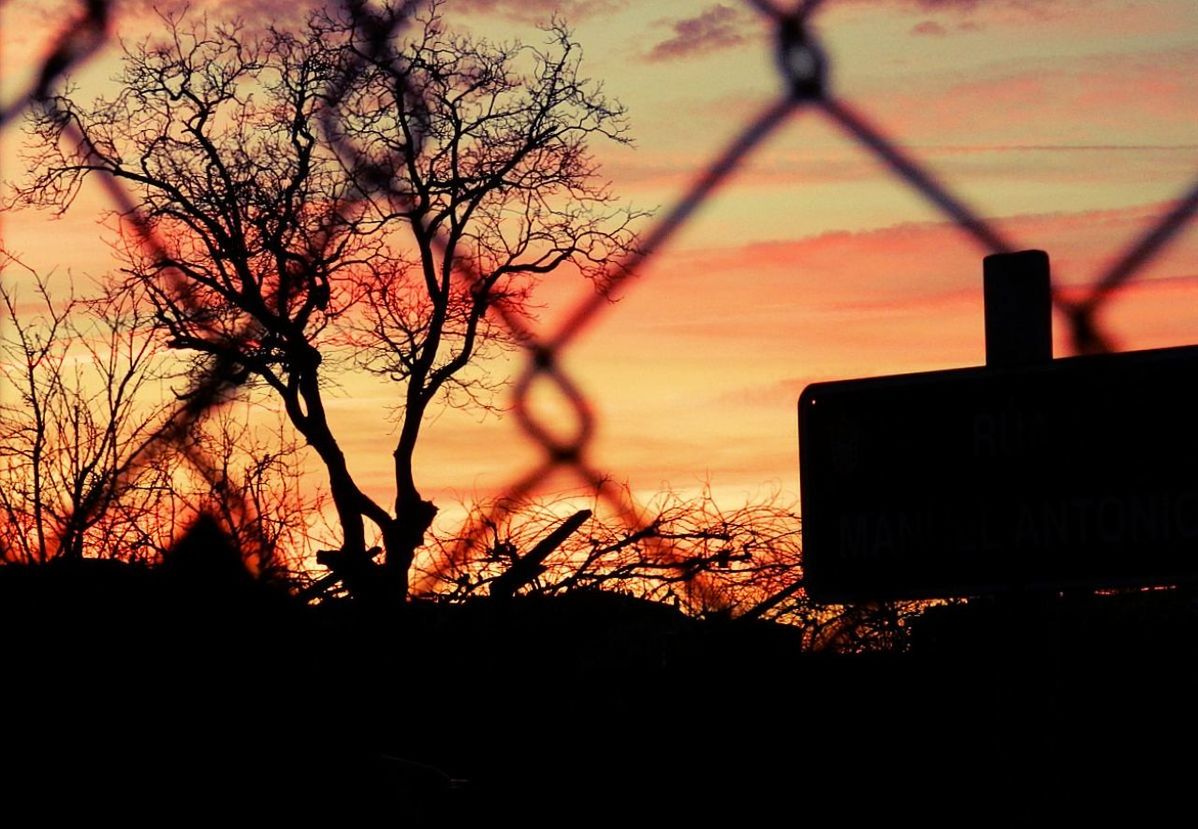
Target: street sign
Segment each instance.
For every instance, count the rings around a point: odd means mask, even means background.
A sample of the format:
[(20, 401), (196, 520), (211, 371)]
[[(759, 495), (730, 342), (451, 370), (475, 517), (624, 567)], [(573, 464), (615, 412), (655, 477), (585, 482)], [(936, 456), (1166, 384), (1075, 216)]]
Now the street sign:
[(1198, 577), (1198, 345), (1176, 348), (813, 384), (801, 394), (799, 412), (805, 584), (809, 595), (824, 602), (969, 595), (1023, 588), (1067, 589), (1179, 583)]

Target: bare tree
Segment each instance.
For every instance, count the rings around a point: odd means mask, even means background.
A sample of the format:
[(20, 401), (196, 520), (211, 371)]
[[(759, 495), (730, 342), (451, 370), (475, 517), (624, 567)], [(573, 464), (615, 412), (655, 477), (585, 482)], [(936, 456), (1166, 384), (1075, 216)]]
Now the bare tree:
[(403, 383), (399, 436), (394, 452), (396, 524), (383, 530), (389, 564), (406, 575), (436, 512), (434, 505), (422, 497), (413, 474), (413, 460), (425, 415), (439, 397), (450, 405), (490, 406), (495, 380), (477, 369), (488, 352), (513, 345), (507, 331), (488, 312), (499, 305), (507, 315), (528, 315), (530, 295), (538, 279), (560, 269), (603, 281), (637, 241), (631, 225), (642, 215), (618, 203), (600, 174), (588, 144), (595, 138), (627, 143), (625, 110), (606, 96), (601, 85), (580, 75), (581, 50), (566, 26), (557, 20), (544, 29), (545, 45), (499, 44), (456, 35), (444, 29), (437, 1), (418, 16), (415, 37), (402, 42), (381, 44), (355, 21), (324, 23), (345, 35), (361, 70), (343, 91), (335, 121), (337, 146), (352, 153), (356, 185), (387, 222), (399, 221), (406, 232), (409, 258), (388, 261), (387, 267), (359, 271), (365, 317), (351, 337), (364, 368)]
[[(306, 41), (276, 32), (256, 39), (235, 25), (186, 24), (166, 16), (167, 41), (127, 46), (117, 97), (79, 104), (70, 89), (36, 107), (31, 123), (30, 179), (14, 189), (15, 203), (68, 209), (88, 175), (106, 175), (123, 184), (134, 205), (121, 219), (134, 223), (140, 234), (124, 233), (129, 290), (147, 290), (172, 347), (196, 355), (195, 374), (221, 365), (234, 383), (260, 382), (280, 395), (295, 426), (324, 461), (347, 547), (364, 550), (363, 513), (375, 505), (356, 487), (324, 411), (320, 376), (322, 334), (348, 303), (340, 274), (369, 258), (379, 248), (360, 216), (345, 215), (340, 208), (352, 185), (331, 152), (324, 151), (314, 129), (324, 91), (337, 72), (336, 55), (312, 35)], [(139, 234), (152, 235), (154, 244), (145, 244)]]
[[(129, 468), (129, 460), (164, 421), (171, 406), (157, 388), (168, 380), (172, 362), (155, 352), (154, 321), (130, 292), (102, 300), (82, 300), (71, 292), (55, 300), (45, 279), (30, 272), (29, 283), (37, 305), (22, 304), (17, 288), (0, 285), (4, 319), (0, 329), (0, 380), (7, 389), (0, 399), (0, 538), (7, 560), (43, 562), (53, 558), (83, 558), (85, 551), (100, 557), (136, 557), (158, 521), (171, 490), (164, 465), (137, 468), (117, 487), (117, 477)], [(6, 256), (9, 269), (20, 264)]]
[[(173, 347), (197, 354), (197, 372), (219, 362), (234, 383), (264, 385), (278, 394), (293, 425), (323, 462), (342, 534), (340, 558), (368, 558), (365, 523), (372, 522), (381, 534), (391, 586), (406, 594), (408, 571), (436, 511), (416, 485), (412, 463), (423, 421), (437, 398), (457, 406), (489, 403), (479, 360), (492, 348), (511, 345), (487, 312), (525, 313), (534, 280), (561, 268), (596, 278), (634, 243), (633, 213), (616, 205), (587, 149), (592, 137), (625, 141), (624, 111), (579, 74), (580, 51), (562, 24), (549, 26), (544, 48), (480, 41), (447, 33), (435, 2), (416, 21), (414, 38), (379, 42), (376, 27), (364, 32), (357, 17), (316, 16), (302, 35), (164, 16), (165, 38), (126, 47), (118, 95), (85, 103), (72, 88), (38, 106), (31, 123), (30, 179), (14, 189), (14, 204), (68, 209), (88, 175), (119, 180), (133, 203), (127, 218), (155, 241), (147, 245), (127, 233), (128, 285), (148, 289)], [(394, 454), (395, 500), (392, 510), (373, 500), (356, 483), (324, 406), (325, 375), (345, 344), (351, 345), (365, 367), (400, 382), (401, 422)]]
[(261, 576), (280, 579), (301, 576), (312, 564), (326, 493), (305, 483), (303, 448), (289, 422), (248, 403), (223, 406), (195, 424), (188, 441), (188, 449), (207, 459), (213, 473), (210, 478), (198, 475), (190, 476), (190, 486), (176, 493), (193, 514), (200, 513), (212, 516), (247, 564)]

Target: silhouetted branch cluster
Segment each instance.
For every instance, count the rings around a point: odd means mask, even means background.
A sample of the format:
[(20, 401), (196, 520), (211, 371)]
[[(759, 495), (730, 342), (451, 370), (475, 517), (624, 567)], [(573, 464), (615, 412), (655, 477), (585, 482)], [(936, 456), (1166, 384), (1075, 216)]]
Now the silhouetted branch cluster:
[[(0, 548), (5, 562), (42, 563), (56, 559), (109, 558), (130, 561), (157, 561), (169, 549), (179, 530), (201, 513), (210, 514), (253, 570), (278, 574), (300, 567), (319, 498), (301, 491), (300, 449), (284, 423), (264, 431), (262, 420), (224, 409), (191, 425), (191, 433), (153, 463), (138, 462), (143, 450), (172, 423), (176, 401), (168, 389), (185, 381), (186, 370), (172, 353), (157, 349), (160, 322), (136, 293), (122, 292), (84, 299), (69, 289), (52, 294), (49, 279), (28, 271), (27, 285), (0, 285), (3, 319), (0, 325), (0, 378), (6, 389), (0, 405)], [(184, 463), (188, 452), (200, 452), (219, 463), (220, 476), (209, 479)], [(20, 268), (20, 262), (8, 256), (9, 268)]]
[(475, 513), (459, 532), (441, 537), (423, 566), (434, 588), (429, 597), (443, 600), (484, 599), (502, 600), (514, 595), (551, 596), (580, 591), (604, 590), (671, 605), (693, 616), (728, 619), (768, 619), (802, 629), (807, 648), (823, 651), (850, 652), (905, 649), (911, 620), (922, 612), (927, 603), (888, 603), (850, 607), (813, 605), (801, 590), (801, 521), (776, 495), (730, 508), (721, 506), (708, 488), (692, 498), (666, 491), (651, 504), (651, 521), (632, 531), (617, 518), (587, 509), (577, 510), (579, 500), (566, 498), (526, 502), (517, 509), (497, 509), (491, 504), (475, 504)]
[[(53, 297), (46, 279), (26, 270), (26, 285), (0, 284), (3, 318), (0, 322), (0, 379), (6, 390), (0, 405), (0, 549), (4, 560), (32, 563), (85, 556), (136, 558), (151, 556), (170, 538), (158, 518), (173, 495), (169, 472), (162, 468), (143, 467), (119, 488), (112, 485), (138, 447), (153, 437), (172, 407), (153, 391), (178, 369), (154, 350), (153, 321), (133, 298), (125, 296), (112, 303), (81, 299), (72, 292)], [(24, 270), (18, 261), (5, 254), (6, 271)]]
[[(800, 578), (800, 528), (797, 516), (773, 499), (729, 509), (722, 508), (707, 489), (690, 500), (672, 492), (663, 494), (653, 505), (652, 518), (646, 526), (631, 531), (620, 522), (588, 513), (584, 522), (541, 561), (534, 576), (520, 579), (520, 593), (551, 595), (574, 590), (606, 589), (673, 604), (698, 613), (735, 614)], [(488, 505), (480, 505), (472, 521), (464, 529), (472, 554), (459, 556), (460, 537), (439, 538), (441, 552), (427, 565), (440, 581), (440, 589), (455, 597), (494, 592), (494, 584), (510, 578), (509, 573), (522, 565), (529, 551), (564, 521), (572, 502), (560, 500), (525, 504), (496, 521)], [(699, 595), (692, 589), (702, 576), (711, 586)]]

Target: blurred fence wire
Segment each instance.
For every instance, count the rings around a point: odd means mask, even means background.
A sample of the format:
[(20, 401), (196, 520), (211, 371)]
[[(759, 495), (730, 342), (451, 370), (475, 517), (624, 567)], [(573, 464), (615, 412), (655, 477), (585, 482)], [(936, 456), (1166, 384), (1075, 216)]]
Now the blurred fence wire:
[[(519, 316), (497, 302), (491, 310), (525, 350), (526, 360), (513, 389), (513, 411), (527, 438), (543, 450), (542, 461), (510, 481), (496, 510), (509, 510), (537, 491), (555, 472), (568, 471), (594, 490), (634, 532), (647, 524), (644, 509), (590, 451), (595, 424), (594, 409), (562, 365), (562, 355), (585, 329), (613, 307), (609, 300), (614, 291), (640, 272), (703, 203), (718, 196), (719, 187), (777, 128), (806, 113), (827, 119), (924, 198), (985, 254), (1015, 251), (1020, 246), (960, 198), (929, 168), (828, 85), (829, 62), (817, 29), (819, 10), (835, 1), (807, 0), (794, 6), (770, 0), (742, 0), (772, 26), (777, 69), (784, 83), (783, 93), (749, 121), (723, 151), (697, 172), (691, 184), (648, 231), (633, 255), (611, 265), (608, 279), (570, 310), (554, 331), (536, 332)], [(1095, 275), (1083, 292), (1053, 300), (1067, 322), (1074, 349), (1081, 354), (1110, 351), (1112, 340), (1097, 322), (1097, 313), (1192, 221), (1198, 208), (1198, 177), (1148, 231), (1132, 242), (1105, 272)], [(112, 39), (118, 22), (112, 0), (81, 0), (77, 13), (50, 37), (42, 65), (28, 89), (19, 91), (0, 111), (0, 129), (10, 129), (32, 103), (49, 99), (68, 72), (78, 69)], [(206, 416), (226, 399), (233, 368), (216, 360), (186, 396), (172, 420), (127, 460), (125, 473), (151, 461), (167, 448), (182, 452), (199, 473), (215, 483), (218, 465), (184, 442), (190, 424)], [(360, 57), (361, 65), (382, 57), (422, 5), (414, 0), (383, 6), (362, 0), (341, 0), (344, 10), (367, 36), (368, 47)], [(530, 402), (532, 385), (546, 381), (567, 401), (574, 421), (569, 439), (561, 439), (561, 423), (550, 429)], [(113, 206), (139, 230), (144, 245), (158, 246), (131, 198), (114, 178), (103, 180)], [(392, 72), (393, 81), (416, 112), (422, 105), (422, 96), (401, 70)], [(749, 615), (773, 614), (795, 591), (790, 588), (751, 609)], [(348, 87), (354, 65), (328, 89), (328, 99), (337, 102)], [(469, 267), (469, 255), (459, 255), (457, 276), (470, 286), (480, 278)], [(356, 153), (328, 122), (324, 125), (340, 155)], [(377, 178), (369, 184), (401, 195), (379, 165)], [(85, 158), (91, 149), (77, 130), (71, 137)], [(119, 488), (124, 477), (118, 476), (110, 485)], [(249, 512), (248, 503), (234, 507)]]

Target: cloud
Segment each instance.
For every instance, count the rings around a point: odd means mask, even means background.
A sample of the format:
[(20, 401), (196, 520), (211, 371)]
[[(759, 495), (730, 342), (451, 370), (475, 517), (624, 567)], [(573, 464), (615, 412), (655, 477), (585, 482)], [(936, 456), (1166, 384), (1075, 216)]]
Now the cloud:
[(736, 46), (746, 41), (746, 35), (740, 28), (742, 19), (740, 13), (734, 8), (717, 3), (694, 17), (671, 22), (661, 21), (673, 29), (674, 35), (654, 45), (646, 57), (650, 61), (660, 61), (691, 57)]
[[(186, 9), (197, 16), (209, 10), (215, 18), (239, 18), (251, 29), (269, 25), (301, 26), (311, 13), (318, 10), (339, 8), (340, 4), (319, 0), (221, 0), (218, 9), (216, 3), (187, 0), (110, 0), (116, 10), (117, 23), (123, 25), (130, 18), (156, 19), (155, 12), (179, 12)], [(454, 27), (490, 17), (530, 24), (539, 24), (556, 16), (570, 23), (613, 13), (627, 6), (630, 0), (450, 0), (440, 10)], [(34, 0), (20, 0), (27, 5)], [(418, 13), (425, 6), (417, 4)]]
[[(978, 7), (980, 4), (979, 0), (906, 0), (906, 5), (914, 5), (924, 9), (937, 10), (942, 9), (965, 10), (972, 10)], [(1025, 5), (1019, 0), (1005, 0), (1010, 5)]]
[[(325, 0), (222, 0), (218, 3), (202, 0), (108, 0), (107, 7), (112, 30), (127, 39), (139, 39), (146, 36), (160, 37), (163, 32), (162, 20), (163, 16), (193, 20), (208, 19), (214, 23), (237, 20), (251, 32), (263, 30), (269, 26), (284, 28), (300, 28), (313, 12), (334, 6)], [(28, 6), (41, 0), (19, 0), (19, 6)]]
[(971, 18), (960, 20), (950, 29), (942, 23), (938, 23), (937, 20), (923, 20), (911, 27), (908, 34), (918, 36), (944, 37), (958, 31), (981, 31), (986, 28), (985, 24), (980, 23), (976, 20)]
[[(645, 305), (646, 316), (638, 321), (658, 332), (663, 330), (703, 338), (717, 330), (751, 338), (754, 331), (798, 331), (795, 326), (885, 316), (911, 301), (926, 307), (933, 297), (965, 294), (979, 300), (982, 253), (962, 231), (946, 221), (904, 223), (870, 230), (828, 232), (800, 239), (692, 249), (665, 256), (655, 264), (652, 277), (628, 293), (630, 306), (616, 315), (632, 323), (643, 293), (661, 295)], [(1054, 285), (1087, 287), (1119, 257), (1131, 242), (1156, 225), (1173, 204), (1154, 203), (1122, 208), (1010, 216), (991, 220), (1016, 246), (1048, 249), (1053, 262)], [(1185, 234), (1138, 273), (1136, 281), (1194, 275), (1194, 258), (1198, 250), (1198, 233)], [(662, 307), (672, 308), (668, 318), (659, 314)]]
[(986, 27), (977, 21), (972, 19), (961, 20), (950, 28), (939, 22), (928, 19), (914, 25), (908, 33), (914, 36), (921, 36), (944, 37), (956, 32), (980, 32)]
[(629, 0), (456, 0), (446, 8), (456, 16), (466, 13), (473, 15), (488, 14), (522, 22), (542, 22), (555, 15), (569, 22), (577, 21), (613, 13), (627, 6)]
[(1194, 136), (1191, 101), (1198, 92), (1198, 55), (1190, 48), (1171, 48), (1149, 53), (1102, 53), (1067, 59), (1050, 56), (1024, 61), (1022, 65), (998, 64), (990, 70), (955, 76), (947, 71), (923, 83), (873, 89), (853, 99), (882, 130), (907, 142), (1048, 145), (1143, 145), (1192, 144)]
[[(936, 11), (942, 10), (971, 12), (984, 6), (993, 7), (1002, 6), (1029, 11), (1039, 11), (1051, 6), (1060, 6), (1069, 4), (1068, 0), (984, 0), (927, 0), (902, 0), (903, 4), (916, 7), (923, 10)], [(1087, 4), (1089, 0), (1083, 0), (1083, 4)]]
[(910, 34), (917, 36), (928, 36), (943, 37), (948, 34), (947, 29), (941, 24), (935, 21), (929, 20), (925, 20), (912, 27)]
[(1090, 13), (1094, 4), (1101, 0), (841, 0), (842, 4), (862, 6), (880, 6), (900, 9), (906, 13), (924, 15), (930, 14), (953, 16), (957, 19), (969, 19), (975, 16), (998, 17), (1013, 21), (1044, 20), (1075, 12)]

